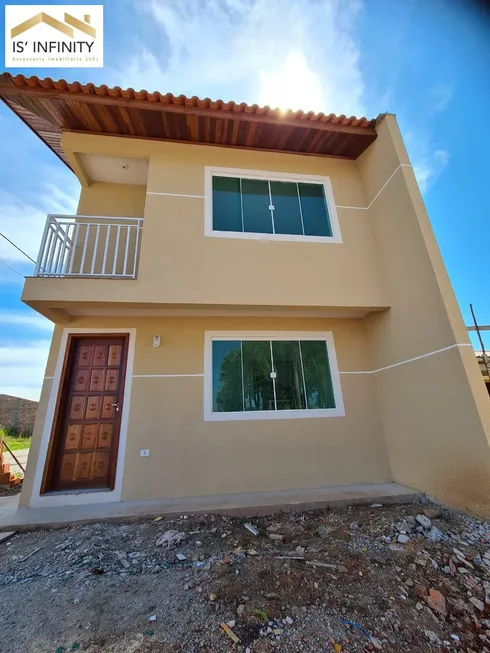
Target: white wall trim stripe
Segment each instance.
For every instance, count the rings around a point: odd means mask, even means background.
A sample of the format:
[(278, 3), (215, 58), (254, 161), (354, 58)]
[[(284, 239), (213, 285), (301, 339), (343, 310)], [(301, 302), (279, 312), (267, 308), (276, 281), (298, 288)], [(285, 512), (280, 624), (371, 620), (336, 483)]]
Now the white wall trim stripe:
[(400, 164), (394, 171), (375, 196), (371, 201), (368, 206), (347, 206), (337, 205), (337, 208), (345, 209), (368, 210), (394, 176), (398, 170), (404, 167), (412, 168), (411, 164)]
[(173, 378), (198, 377), (202, 377), (205, 375), (202, 373), (192, 373), (188, 374), (133, 374), (133, 378)]
[[(397, 167), (371, 201), (368, 206), (356, 206), (336, 205), (336, 208), (341, 209), (368, 210), (394, 176), (398, 170), (404, 167), (411, 168), (413, 167), (409, 164), (399, 164)], [(156, 195), (174, 197), (179, 197), (205, 199), (204, 195), (185, 194), (151, 191), (147, 191), (146, 195)], [(285, 173), (281, 173), (285, 177), (292, 177), (297, 178), (302, 175), (286, 175)], [(262, 173), (262, 171), (253, 171), (254, 172)], [(248, 173), (252, 171), (242, 171)]]
[(339, 209), (361, 210), (367, 210), (368, 208), (369, 207), (363, 206), (352, 206), (340, 205), (336, 205), (336, 208)]
[(163, 196), (180, 197), (193, 198), (197, 198), (204, 199), (204, 195), (179, 194), (175, 193), (158, 192), (152, 191), (147, 191), (146, 195), (159, 195)]
[(342, 371), (338, 372), (342, 375), (351, 374), (372, 374), (376, 373), (393, 368), (415, 361), (435, 355), (455, 348), (464, 347), (472, 347), (471, 343), (463, 343), (459, 344), (454, 344), (450, 346), (443, 348), (424, 354), (402, 361), (377, 369), (373, 370), (353, 371)]
[[(369, 374), (373, 374), (425, 358), (460, 347), (471, 347), (471, 343), (463, 343), (459, 344), (455, 344), (424, 354), (377, 369), (373, 370), (338, 371), (342, 375)], [(180, 378), (191, 377), (204, 378), (204, 373), (193, 373), (191, 374), (132, 374), (133, 378)]]

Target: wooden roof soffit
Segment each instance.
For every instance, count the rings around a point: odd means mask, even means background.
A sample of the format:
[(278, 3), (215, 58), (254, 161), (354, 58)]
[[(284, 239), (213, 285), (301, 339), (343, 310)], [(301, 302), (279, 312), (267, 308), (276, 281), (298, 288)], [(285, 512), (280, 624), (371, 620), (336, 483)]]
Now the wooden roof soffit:
[(49, 78), (42, 80), (36, 77), (13, 76), (5, 72), (0, 77), (0, 97), (8, 107), (35, 132), (61, 160), (71, 167), (61, 145), (61, 131), (67, 130), (102, 135), (123, 136), (257, 150), (356, 159), (376, 138), (376, 120), (351, 117), (287, 111), (251, 105), (163, 94), (93, 85), (69, 84), (63, 80), (55, 82)]

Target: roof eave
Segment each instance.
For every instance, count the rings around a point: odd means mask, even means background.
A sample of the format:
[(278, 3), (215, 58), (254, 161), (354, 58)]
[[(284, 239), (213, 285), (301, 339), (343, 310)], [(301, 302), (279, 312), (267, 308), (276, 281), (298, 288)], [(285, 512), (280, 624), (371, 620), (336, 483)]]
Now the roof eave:
[[(376, 137), (376, 120), (351, 117), (287, 111), (230, 102), (203, 100), (168, 94), (140, 92), (90, 84), (83, 85), (77, 82), (70, 84), (63, 80), (56, 82), (48, 78), (43, 81), (36, 77), (13, 76), (9, 73), (3, 73), (0, 77), (0, 96), (9, 108), (70, 167), (57, 143), (55, 148), (43, 137), (42, 133), (52, 134), (52, 142), (63, 129), (116, 136), (130, 136), (160, 140), (194, 143), (290, 153), (324, 156), (335, 156), (352, 159), (360, 154), (344, 156), (337, 143), (350, 145), (350, 138), (355, 138), (358, 146), (355, 150), (364, 151)], [(63, 102), (83, 103), (89, 112), (94, 107), (113, 107), (115, 111), (125, 109), (141, 111), (143, 116), (149, 111), (162, 113), (162, 120), (179, 120), (194, 117), (200, 120), (216, 120), (250, 125), (247, 130), (255, 130), (251, 123), (256, 123), (258, 131), (265, 127), (295, 130), (299, 129), (316, 135), (311, 140), (316, 145), (313, 152), (301, 150), (299, 142), (283, 145), (288, 139), (288, 132), (272, 140), (275, 147), (268, 148), (267, 144), (227, 143), (217, 135), (210, 139), (192, 138), (176, 129), (178, 138), (172, 138), (172, 134), (158, 135), (128, 134), (123, 131), (115, 133), (102, 126), (100, 131), (80, 130), (75, 116), (70, 124), (70, 111), (62, 111), (59, 104)], [(331, 152), (324, 144), (332, 140)], [(32, 124), (23, 114), (30, 115)], [(46, 100), (51, 101), (51, 106), (46, 105)]]

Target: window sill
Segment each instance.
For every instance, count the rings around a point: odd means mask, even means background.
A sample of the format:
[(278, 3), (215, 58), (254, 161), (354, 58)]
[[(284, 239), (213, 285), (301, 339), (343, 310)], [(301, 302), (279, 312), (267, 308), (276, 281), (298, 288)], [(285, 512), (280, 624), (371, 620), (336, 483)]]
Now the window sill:
[(278, 234), (246, 233), (242, 232), (210, 231), (205, 234), (206, 237), (226, 238), (267, 241), (299, 242), (334, 243), (338, 244), (342, 243), (342, 239), (338, 236), (306, 236), (300, 235)]
[(345, 417), (345, 411), (342, 406), (337, 408), (327, 409), (298, 410), (270, 411), (223, 412), (212, 412), (204, 415), (204, 421), (237, 421), (260, 420), (274, 420), (293, 419), (314, 418)]

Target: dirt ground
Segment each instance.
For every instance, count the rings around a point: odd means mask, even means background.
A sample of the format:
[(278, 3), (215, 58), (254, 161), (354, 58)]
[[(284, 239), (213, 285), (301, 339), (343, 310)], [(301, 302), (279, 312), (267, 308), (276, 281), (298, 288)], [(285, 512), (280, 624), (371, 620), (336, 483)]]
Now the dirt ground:
[[(126, 523), (105, 523), (18, 534), (0, 544), (0, 653), (63, 653), (73, 651), (96, 653), (194, 652), (199, 653), (342, 652), (385, 651), (390, 653), (433, 651), (465, 653), (490, 651), (490, 525), (425, 502), (402, 506), (379, 506), (283, 513), (251, 520), (209, 515)], [(155, 544), (170, 529), (186, 538), (171, 547)], [(260, 531), (256, 537), (244, 527), (248, 521)], [(221, 626), (223, 622), (240, 642), (234, 642)]]
[(0, 485), (0, 497), (13, 496), (19, 494), (21, 490), (22, 486), (21, 483), (13, 488), (7, 485)]

